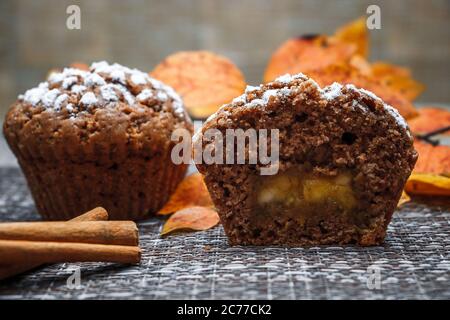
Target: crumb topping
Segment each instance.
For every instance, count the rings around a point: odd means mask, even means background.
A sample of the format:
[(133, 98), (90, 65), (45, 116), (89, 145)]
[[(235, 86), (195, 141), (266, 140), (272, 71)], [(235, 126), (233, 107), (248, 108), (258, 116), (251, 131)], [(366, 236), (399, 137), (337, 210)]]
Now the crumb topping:
[[(303, 83), (307, 82), (317, 91), (321, 98), (327, 101), (331, 101), (337, 99), (343, 95), (343, 91), (347, 90), (355, 92), (358, 96), (362, 95), (376, 101), (381, 104), (386, 111), (391, 115), (398, 125), (407, 131), (408, 135), (410, 135), (406, 121), (404, 119), (395, 108), (385, 103), (377, 96), (373, 93), (365, 89), (357, 88), (353, 85), (342, 85), (336, 82), (326, 87), (322, 88), (312, 79), (301, 73), (294, 75), (286, 74), (276, 78), (273, 82), (258, 86), (248, 86), (243, 94), (233, 99), (232, 103), (240, 106), (244, 106), (248, 108), (263, 107), (268, 103), (270, 98), (277, 99), (284, 99), (290, 97), (293, 91)], [(370, 110), (355, 97), (351, 106), (364, 112), (370, 112)], [(207, 121), (211, 121), (217, 117), (216, 113), (211, 116)], [(224, 113), (224, 109), (230, 104), (225, 104), (220, 110)]]
[(152, 78), (147, 74), (136, 69), (131, 69), (116, 63), (112, 64), (102, 61), (93, 63), (88, 71), (72, 68), (66, 68), (59, 72), (52, 72), (46, 81), (41, 83), (36, 87), (26, 91), (23, 95), (19, 95), (18, 100), (36, 107), (42, 106), (46, 109), (58, 112), (65, 110), (69, 113), (71, 118), (76, 117), (79, 113), (86, 112), (87, 108), (109, 108), (120, 102), (125, 103), (131, 106), (142, 105), (159, 110), (164, 107), (172, 111), (175, 115), (183, 120), (187, 118), (182, 100), (176, 92), (170, 87), (157, 80)]

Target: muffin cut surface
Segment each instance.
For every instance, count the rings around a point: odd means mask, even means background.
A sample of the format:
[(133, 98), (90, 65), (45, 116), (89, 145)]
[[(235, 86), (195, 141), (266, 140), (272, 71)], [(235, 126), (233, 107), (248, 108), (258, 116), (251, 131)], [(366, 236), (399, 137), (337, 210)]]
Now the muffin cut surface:
[(293, 76), (285, 75), (270, 83), (256, 87), (248, 87), (245, 93), (220, 109), (217, 113), (208, 119), (195, 139), (205, 147), (212, 142), (202, 139), (202, 134), (209, 129), (216, 129), (224, 132), (228, 129), (279, 129), (279, 172), (274, 176), (260, 175), (263, 164), (196, 164), (199, 171), (205, 175), (205, 181), (218, 210), (227, 235), (231, 244), (272, 245), (302, 245), (355, 243), (361, 245), (376, 245), (382, 242), (404, 185), (414, 166), (417, 156), (413, 146), (413, 139), (405, 122), (395, 109), (385, 104), (371, 93), (350, 85), (341, 86), (337, 83), (322, 89), (312, 80), (301, 74)]

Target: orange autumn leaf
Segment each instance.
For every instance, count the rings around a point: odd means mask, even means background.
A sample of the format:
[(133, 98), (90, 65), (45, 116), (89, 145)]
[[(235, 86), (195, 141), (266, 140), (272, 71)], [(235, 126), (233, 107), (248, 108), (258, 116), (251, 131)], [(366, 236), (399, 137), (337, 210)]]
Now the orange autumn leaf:
[(213, 203), (211, 199), (208, 191), (204, 183), (202, 175), (199, 173), (195, 173), (188, 176), (179, 184), (177, 188), (163, 208), (159, 210), (158, 214), (163, 215), (167, 215), (186, 208), (194, 206), (213, 207)]
[(404, 97), (410, 101), (412, 101), (424, 91), (424, 85), (413, 79), (410, 70), (406, 68), (394, 65), (384, 62), (376, 62), (371, 64), (371, 71), (372, 77), (378, 80), (383, 84), (404, 96)]
[(173, 87), (182, 97), (185, 105), (189, 113), (193, 116), (199, 118), (204, 118), (215, 112), (222, 105), (231, 102), (232, 99), (242, 94), (246, 87), (246, 83), (242, 72), (228, 58), (206, 51), (191, 51), (189, 52), (179, 52), (169, 56), (162, 61), (150, 74), (155, 78)]
[(264, 78), (264, 82), (268, 82), (273, 80), (279, 76), (287, 73), (294, 74), (311, 70), (324, 68), (331, 65), (344, 63), (348, 63), (354, 56), (358, 55), (365, 58), (368, 54), (368, 34), (365, 22), (365, 18), (362, 17), (339, 28), (336, 32), (334, 36), (318, 35), (306, 35), (290, 39), (283, 43), (272, 55), (265, 72)]
[(403, 117), (407, 119), (417, 116), (417, 111), (409, 100), (402, 96), (402, 95), (369, 76), (363, 74), (356, 68), (348, 64), (338, 64), (334, 65), (331, 65), (325, 68), (313, 70), (306, 72), (305, 73), (316, 81), (321, 87), (331, 85), (334, 81), (343, 84), (353, 84), (357, 87), (366, 89), (374, 93), (382, 99), (386, 103), (396, 108)]
[(357, 49), (355, 45), (331, 39), (325, 36), (305, 36), (297, 38), (290, 39), (283, 43), (275, 52), (272, 56), (269, 62), (264, 75), (264, 82), (268, 82), (273, 80), (279, 76), (287, 73), (292, 74), (296, 74), (301, 72), (305, 73), (309, 70), (321, 69), (331, 65), (344, 62), (348, 62), (355, 53)]
[(406, 203), (411, 201), (411, 199), (409, 195), (404, 191), (403, 190), (401, 197), (398, 202), (397, 207), (400, 207)]
[(357, 48), (356, 53), (364, 57), (368, 57), (369, 43), (368, 34), (366, 24), (366, 17), (360, 17), (360, 18), (345, 25), (337, 29), (335, 33), (334, 37), (342, 41), (347, 43), (354, 44)]
[(210, 208), (202, 207), (191, 207), (183, 209), (171, 215), (164, 225), (160, 235), (165, 235), (173, 231), (178, 230), (206, 230), (212, 228), (218, 224), (220, 220), (218, 215), (216, 211)]
[(351, 67), (355, 68), (356, 70), (363, 75), (371, 77), (372, 73), (372, 67), (371, 65), (366, 59), (359, 55), (357, 55), (353, 57), (352, 58), (349, 63)]
[(450, 196), (450, 178), (445, 176), (430, 174), (419, 174), (413, 173), (408, 180), (405, 186), (405, 190), (408, 194), (423, 195), (446, 196)]
[[(432, 107), (426, 107), (418, 110), (419, 115), (416, 117), (408, 121), (408, 124), (412, 132), (417, 133), (425, 133), (433, 131), (442, 128), (450, 126), (450, 111), (443, 109)], [(447, 132), (442, 134), (450, 134), (450, 131)]]
[(322, 35), (301, 37), (288, 40), (279, 47), (272, 56), (265, 71), (264, 81), (268, 82), (283, 74), (295, 74), (301, 72), (307, 74), (323, 86), (338, 82), (344, 84), (352, 84), (373, 92), (389, 104), (398, 109), (405, 118), (412, 118), (418, 115), (411, 102), (424, 90), (424, 86), (420, 83), (413, 79), (409, 69), (382, 62), (371, 64), (366, 60), (368, 53), (368, 35), (364, 16), (338, 29), (334, 36), (326, 36)]
[(435, 146), (417, 140), (414, 142), (414, 146), (419, 155), (417, 162), (414, 168), (413, 173), (422, 174), (430, 174), (446, 176), (450, 176), (450, 146), (443, 145)]
[(81, 70), (88, 71), (90, 69), (89, 65), (86, 64), (86, 63), (75, 61), (77, 62), (72, 62), (70, 65), (71, 68), (79, 69)]

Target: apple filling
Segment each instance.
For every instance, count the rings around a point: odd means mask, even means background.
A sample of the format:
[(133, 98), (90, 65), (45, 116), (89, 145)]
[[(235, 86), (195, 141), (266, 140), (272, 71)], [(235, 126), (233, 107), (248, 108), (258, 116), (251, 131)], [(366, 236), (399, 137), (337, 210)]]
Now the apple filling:
[(328, 177), (320, 176), (300, 170), (292, 170), (273, 176), (258, 177), (257, 202), (258, 211), (266, 214), (264, 215), (279, 214), (284, 214), (293, 218), (298, 221), (303, 222), (310, 217), (322, 219), (320, 217), (331, 213), (340, 214), (349, 214), (356, 205), (356, 201), (352, 187), (352, 178), (351, 173), (347, 172), (340, 173), (336, 176), (332, 177)]

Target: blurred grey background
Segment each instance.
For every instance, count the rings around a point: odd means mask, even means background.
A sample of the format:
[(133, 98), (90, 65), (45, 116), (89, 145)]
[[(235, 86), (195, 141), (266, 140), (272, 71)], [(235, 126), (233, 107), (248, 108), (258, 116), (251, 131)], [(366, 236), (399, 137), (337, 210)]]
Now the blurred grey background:
[[(227, 56), (240, 67), (249, 83), (259, 84), (267, 62), (272, 52), (286, 39), (306, 33), (321, 33), (332, 34), (336, 28), (366, 13), (367, 5), (376, 4), (381, 7), (381, 30), (371, 31), (371, 60), (386, 60), (411, 68), (416, 78), (425, 83), (428, 88), (418, 101), (430, 103), (450, 103), (450, 0), (398, 0), (394, 1), (332, 0), (282, 0), (278, 1), (260, 0), (177, 0), (155, 1), (85, 0), (81, 1), (33, 0), (0, 0), (0, 113), (1, 119), (18, 94), (35, 85), (43, 79), (50, 68), (64, 66), (74, 61), (90, 62), (102, 59), (149, 71), (167, 55), (180, 50), (207, 49)], [(75, 3), (81, 7), (81, 30), (67, 30), (66, 25), (66, 7)]]

